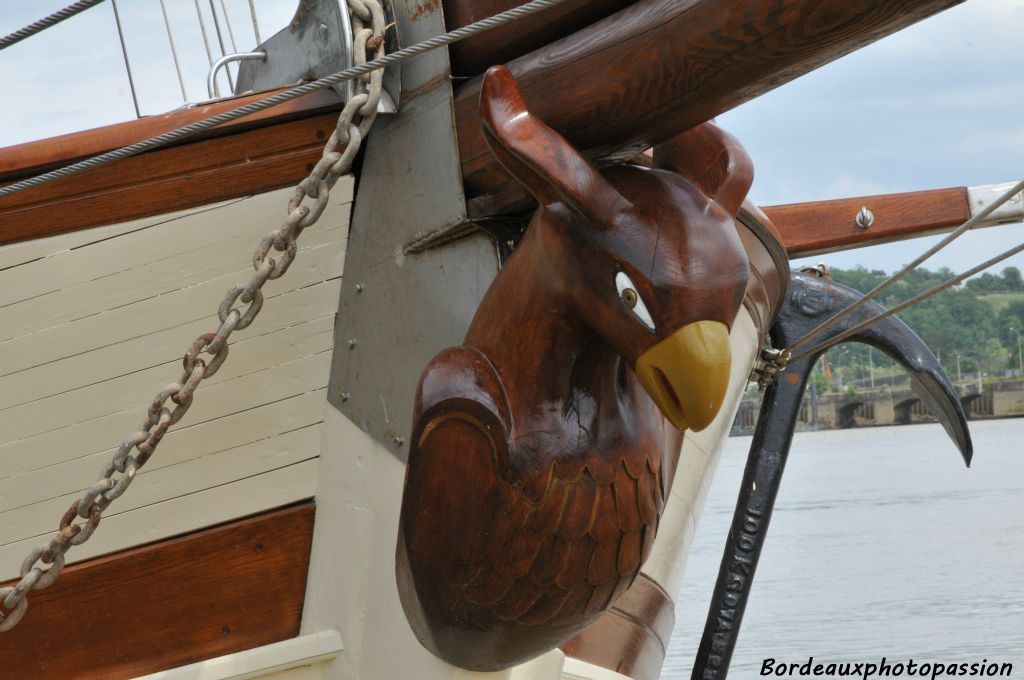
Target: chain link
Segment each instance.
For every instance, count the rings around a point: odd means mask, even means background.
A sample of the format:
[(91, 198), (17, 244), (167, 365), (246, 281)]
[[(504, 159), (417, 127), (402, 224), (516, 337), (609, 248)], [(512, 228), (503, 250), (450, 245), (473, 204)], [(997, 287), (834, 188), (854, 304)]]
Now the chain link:
[[(297, 240), (304, 229), (316, 223), (328, 205), (330, 191), (341, 176), (348, 173), (362, 142), (374, 122), (382, 89), (383, 69), (377, 69), (354, 80), (355, 94), (346, 104), (318, 162), (308, 176), (298, 184), (287, 205), (288, 215), (282, 226), (266, 235), (260, 242), (253, 257), (253, 274), (248, 282), (231, 287), (218, 307), (219, 328), (196, 337), (183, 357), (183, 372), (178, 381), (167, 384), (154, 396), (140, 430), (124, 440), (103, 469), (97, 482), (72, 504), (61, 519), (55, 536), (30, 552), (20, 567), (20, 580), (15, 586), (0, 588), (0, 633), (12, 629), (26, 612), (28, 591), (49, 587), (63, 571), (67, 549), (86, 542), (100, 523), (102, 512), (127, 489), (170, 428), (184, 416), (192, 405), (194, 392), (203, 379), (213, 376), (228, 357), (228, 339), (234, 331), (247, 328), (260, 312), (264, 299), (261, 287), (269, 280), (278, 278), (286, 272), (298, 253)], [(363, 64), (384, 55), (385, 14), (380, 0), (348, 0), (353, 26), (355, 64)]]

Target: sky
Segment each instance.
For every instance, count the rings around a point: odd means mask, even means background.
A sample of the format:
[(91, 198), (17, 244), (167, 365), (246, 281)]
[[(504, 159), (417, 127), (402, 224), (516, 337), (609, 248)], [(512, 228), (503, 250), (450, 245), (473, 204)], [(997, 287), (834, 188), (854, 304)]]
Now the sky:
[[(1009, 181), (1024, 178), (1024, 0), (971, 0), (860, 50), (720, 116), (718, 122), (744, 142), (757, 168), (751, 198), (763, 205)], [(0, 87), (6, 105), (0, 108), (0, 147), (134, 118), (135, 114), (110, 1), (0, 53)], [(184, 105), (158, 0), (120, 0), (119, 5), (142, 115), (158, 114)], [(196, 0), (165, 0), (190, 102), (206, 99), (207, 57), (196, 16)], [(931, 268), (944, 266), (959, 272), (1024, 240), (1024, 226), (1012, 225), (969, 233), (925, 264)], [(892, 272), (939, 239), (935, 237), (853, 250), (812, 258), (839, 267), (863, 266)], [(197, 0), (206, 20), (215, 59), (220, 53), (211, 18), (211, 4), (219, 14), (227, 51), (233, 51), (223, 14), (226, 7), (240, 52), (256, 46), (247, 0)], [(4, 35), (67, 4), (69, 0), (0, 0), (0, 33)], [(298, 0), (254, 0), (263, 40), (285, 26), (290, 19)], [(1024, 253), (1006, 262), (1024, 269)]]

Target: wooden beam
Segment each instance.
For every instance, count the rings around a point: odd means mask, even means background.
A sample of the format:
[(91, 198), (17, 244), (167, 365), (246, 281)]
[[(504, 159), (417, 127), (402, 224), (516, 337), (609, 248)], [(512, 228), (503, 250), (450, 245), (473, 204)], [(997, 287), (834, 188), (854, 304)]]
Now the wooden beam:
[[(764, 211), (774, 224), (790, 257), (803, 257), (840, 250), (884, 243), (950, 231), (971, 217), (966, 187), (953, 188), (762, 207)], [(867, 207), (875, 217), (872, 225), (866, 229), (858, 226), (855, 219), (862, 206)]]
[[(532, 14), (454, 44), (449, 47), (452, 75), (456, 77), (469, 77), (481, 74), (490, 66), (504, 63), (561, 38), (637, 2), (637, 0), (569, 0), (538, 13)], [(453, 30), (521, 5), (523, 0), (445, 0), (444, 5), (445, 23), (447, 30)]]
[(314, 521), (314, 503), (307, 502), (147, 546), (136, 548), (68, 567), (52, 587), (29, 593), (30, 606), (21, 622), (11, 631), (0, 634), (0, 650), (4, 677), (40, 680), (64, 678), (130, 678), (291, 638), (298, 635)]
[(110, 224), (253, 194), (296, 184), (320, 157), (323, 145), (335, 126), (336, 114), (330, 113), (309, 118), (285, 122), (183, 145), (160, 149), (11, 195), (0, 199), (0, 244), (46, 236), (96, 226)]
[[(560, 40), (509, 62), (530, 110), (594, 159), (624, 160), (814, 69), (960, 2), (956, 0), (783, 0), (753, 3), (743, 0), (644, 0)], [(474, 78), (456, 92), (456, 112), (462, 168), (472, 216), (481, 217), (526, 209), (532, 204), (487, 149), (480, 129), (478, 107), (481, 78)]]

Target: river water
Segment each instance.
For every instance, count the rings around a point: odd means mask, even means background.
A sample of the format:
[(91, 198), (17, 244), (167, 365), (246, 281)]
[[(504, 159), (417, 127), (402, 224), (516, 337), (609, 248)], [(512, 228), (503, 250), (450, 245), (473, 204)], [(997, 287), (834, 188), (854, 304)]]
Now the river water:
[[(1013, 677), (1024, 677), (1024, 419), (970, 422), (975, 454), (969, 470), (939, 425), (915, 425), (801, 433), (796, 435), (731, 668), (733, 680), (759, 677), (763, 658), (803, 663), (812, 655), (816, 662), (898, 660), (949, 664), (987, 660), (1013, 663)], [(733, 437), (728, 442), (696, 536), (676, 610), (676, 627), (661, 678), (688, 680), (707, 610), (751, 437)]]

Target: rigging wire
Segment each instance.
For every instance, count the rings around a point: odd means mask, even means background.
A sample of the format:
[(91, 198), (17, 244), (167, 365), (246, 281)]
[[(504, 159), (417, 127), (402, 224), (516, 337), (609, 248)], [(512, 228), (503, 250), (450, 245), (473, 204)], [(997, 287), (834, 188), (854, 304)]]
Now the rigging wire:
[(220, 4), (224, 15), (226, 24), (232, 47), (234, 53), (238, 53), (239, 51), (232, 25), (225, 0), (220, 0)]
[(167, 34), (171, 50), (184, 103), (188, 104), (188, 97), (178, 55), (173, 37), (172, 30), (165, 3), (165, 0), (160, 0), (160, 4)]
[(19, 42), (80, 13), (104, 1), (105, 0), (79, 0), (52, 14), (7, 35), (0, 39), (0, 50), (5, 49)]
[[(212, 15), (215, 29), (222, 57), (227, 55), (223, 35), (221, 30), (219, 18), (216, 11), (214, 0), (209, 0), (209, 4)], [(231, 73), (230, 66), (225, 66), (225, 72), (229, 85), (229, 89), (233, 92), (235, 88)]]
[(121, 22), (116, 0), (111, 0), (112, 4), (115, 21), (127, 74), (134, 107), (137, 119), (141, 117), (137, 94), (133, 77)]
[(0, 188), (0, 198), (58, 179), (66, 177), (172, 143), (219, 125), (297, 98), (320, 89), (324, 89), (373, 71), (411, 58), (437, 48), (452, 44), (526, 16), (560, 4), (567, 0), (533, 0), (524, 4), (384, 56), (287, 90), (266, 98), (156, 136), (107, 152), (89, 158)]
[(212, 55), (210, 44), (204, 18), (199, 4), (199, 0), (194, 0), (195, 7), (206, 52), (208, 59), (209, 66), (212, 67), (214, 61)]
[(249, 0), (249, 5), (253, 29), (255, 37), (256, 43), (258, 46), (262, 43), (259, 30), (256, 7), (255, 6), (255, 0)]
[[(962, 224), (938, 243), (927, 250), (897, 272), (879, 284), (856, 302), (836, 314), (789, 345), (787, 349), (791, 351), (795, 348), (807, 343), (810, 339), (833, 326), (901, 279), (912, 270), (967, 231), (983, 221), (997, 209), (1024, 190), (1024, 179), (1014, 185), (990, 204)], [(808, 352), (801, 352), (799, 356), (804, 356)]]

